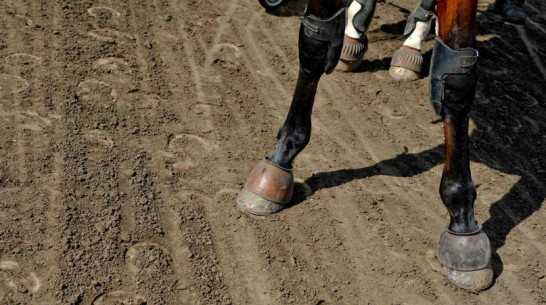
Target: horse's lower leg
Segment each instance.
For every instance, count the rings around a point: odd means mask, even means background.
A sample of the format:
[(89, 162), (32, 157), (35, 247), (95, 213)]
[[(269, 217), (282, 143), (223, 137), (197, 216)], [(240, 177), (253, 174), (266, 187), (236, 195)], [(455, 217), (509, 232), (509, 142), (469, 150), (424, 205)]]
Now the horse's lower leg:
[(291, 168), (294, 158), (303, 150), (310, 140), (311, 130), (311, 115), (318, 83), (323, 70), (318, 73), (315, 71), (308, 73), (304, 69), (300, 69), (292, 103), (286, 119), (278, 134), (278, 138), (272, 154), (267, 160), (275, 164), (285, 168)]
[(279, 132), (277, 142), (271, 156), (257, 165), (251, 173), (237, 200), (239, 208), (248, 213), (259, 215), (265, 215), (279, 211), (291, 199), (293, 187), (292, 163), (297, 154), (302, 151), (309, 141), (311, 132), (311, 113), (319, 80), (323, 73), (330, 73), (336, 65), (341, 51), (345, 17), (341, 0), (309, 0), (307, 9), (300, 29), (299, 44), (300, 69), (297, 83), (291, 106), (285, 122)]
[(340, 59), (336, 68), (338, 71), (349, 72), (354, 71), (361, 63), (368, 48), (368, 40), (365, 33), (367, 30), (373, 17), (377, 0), (352, 0), (347, 9), (346, 27), (344, 33), (344, 37), (343, 48)]
[(418, 2), (408, 19), (404, 33), (404, 35), (410, 35), (403, 44), (393, 55), (389, 72), (392, 78), (399, 81), (413, 81), (418, 79), (423, 65), (423, 57), (421, 51), (422, 42), (429, 33), (431, 28), (431, 22), (435, 9), (435, 0), (423, 0)]
[(446, 156), (440, 188), (441, 199), (451, 215), (448, 228), (441, 236), (439, 241), (438, 256), (445, 269), (447, 277), (458, 286), (473, 290), (481, 290), (488, 287), (492, 280), (492, 270), (490, 264), (491, 252), (488, 238), (474, 219), (474, 203), (476, 192), (471, 177), (469, 158), (469, 148), (468, 129), (469, 115), (475, 95), (477, 79), (477, 53), (475, 49), (475, 37), (477, 0), (438, 0), (437, 8), (439, 35), (435, 43), (432, 61), (431, 78), (431, 100), (437, 112), (441, 114), (444, 121)]

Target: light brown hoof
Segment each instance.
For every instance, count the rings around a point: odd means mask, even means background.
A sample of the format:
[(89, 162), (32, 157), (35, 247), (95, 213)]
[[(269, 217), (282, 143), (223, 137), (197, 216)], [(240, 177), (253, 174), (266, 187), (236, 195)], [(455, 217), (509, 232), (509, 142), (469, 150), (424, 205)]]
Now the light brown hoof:
[(336, 67), (336, 70), (343, 72), (352, 72), (358, 68), (362, 62), (362, 59), (354, 61), (346, 61), (342, 59), (340, 59)]
[(336, 67), (336, 70), (344, 72), (351, 72), (358, 68), (362, 62), (365, 54), (368, 48), (368, 40), (365, 34), (359, 39), (355, 39), (345, 35), (344, 38), (343, 46), (339, 61)]
[(404, 82), (408, 82), (417, 80), (421, 71), (423, 63), (423, 57), (420, 51), (406, 46), (403, 46), (394, 52), (390, 66), (389, 73), (394, 80)]
[(264, 216), (280, 211), (292, 198), (294, 186), (293, 172), (289, 169), (282, 168), (266, 160), (261, 160), (250, 173), (249, 177), (237, 198), (237, 205), (242, 211), (253, 215)]
[(389, 69), (389, 75), (395, 80), (401, 82), (410, 82), (419, 79), (419, 74), (411, 70), (402, 67), (398, 67), (392, 66)]
[(491, 248), (489, 240), (485, 232), (481, 229), (468, 234), (458, 234), (445, 230), (440, 236), (438, 243), (437, 257), (443, 267), (446, 277), (455, 285), (461, 288), (476, 292), (483, 290), (489, 287), (493, 280), (493, 271), (491, 265)]

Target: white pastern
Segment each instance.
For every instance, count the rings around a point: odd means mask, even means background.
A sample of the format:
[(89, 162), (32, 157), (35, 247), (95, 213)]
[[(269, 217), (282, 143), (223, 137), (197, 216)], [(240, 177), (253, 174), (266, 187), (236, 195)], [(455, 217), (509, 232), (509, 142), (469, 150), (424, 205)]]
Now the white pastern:
[(427, 35), (428, 35), (431, 27), (431, 22), (429, 22), (417, 21), (415, 27), (414, 31), (411, 34), (406, 40), (403, 45), (406, 46), (419, 50), (421, 50), (422, 46), (422, 43)]
[(360, 39), (362, 35), (355, 29), (353, 25), (353, 21), (354, 17), (358, 11), (362, 8), (361, 4), (353, 0), (347, 11), (345, 33), (348, 36), (355, 39)]

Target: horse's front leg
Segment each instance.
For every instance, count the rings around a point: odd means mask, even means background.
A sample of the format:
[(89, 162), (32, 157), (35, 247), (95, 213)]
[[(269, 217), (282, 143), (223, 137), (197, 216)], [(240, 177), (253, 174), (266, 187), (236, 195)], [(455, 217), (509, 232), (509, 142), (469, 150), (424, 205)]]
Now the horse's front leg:
[(292, 163), (297, 154), (301, 152), (310, 140), (311, 130), (311, 115), (317, 87), (322, 74), (331, 72), (335, 67), (339, 58), (342, 46), (345, 21), (344, 8), (341, 0), (309, 0), (307, 8), (300, 28), (299, 41), (299, 50), (300, 64), (299, 75), (291, 106), (285, 122), (278, 134), (278, 139), (273, 152), (269, 158), (258, 163), (251, 173), (249, 177), (237, 199), (237, 204), (242, 211), (256, 215), (267, 215), (281, 210), (292, 198), (293, 186)]
[(437, 0), (437, 11), (440, 37), (436, 38), (432, 59), (431, 78), (431, 100), (436, 111), (441, 114), (444, 122), (446, 156), (440, 188), (441, 198), (450, 215), (450, 224), (440, 237), (438, 247), (438, 257), (449, 280), (459, 287), (476, 291), (483, 290), (491, 284), (493, 275), (490, 263), (491, 257), (491, 247), (487, 236), (474, 219), (474, 203), (476, 191), (471, 178), (469, 159), (469, 140), (468, 131), (469, 115), (476, 91), (477, 77), (477, 63), (478, 53), (475, 47), (476, 16), (477, 0)]
[(423, 65), (423, 57), (421, 53), (422, 43), (431, 30), (431, 22), (435, 12), (436, 0), (419, 0), (408, 18), (404, 33), (405, 36), (410, 35), (404, 42), (402, 47), (394, 52), (391, 62), (389, 72), (392, 78), (398, 81), (414, 81), (418, 79)]

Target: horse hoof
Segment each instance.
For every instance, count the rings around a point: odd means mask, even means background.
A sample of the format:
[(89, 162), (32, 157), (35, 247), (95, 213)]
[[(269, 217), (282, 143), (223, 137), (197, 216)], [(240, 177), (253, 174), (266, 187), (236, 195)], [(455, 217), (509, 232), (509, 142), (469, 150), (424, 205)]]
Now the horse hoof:
[(423, 64), (423, 57), (420, 51), (406, 46), (402, 46), (398, 50), (397, 49), (393, 55), (390, 66), (389, 73), (394, 80), (402, 82), (408, 82), (417, 80)]
[(419, 79), (419, 74), (411, 70), (402, 67), (398, 67), (392, 66), (389, 69), (389, 75), (395, 80), (401, 82), (411, 82), (416, 80)]
[(493, 278), (493, 271), (491, 265), (491, 248), (489, 240), (485, 232), (481, 230), (467, 234), (457, 234), (446, 230), (439, 237), (437, 255), (439, 260), (443, 267), (445, 275), (452, 283), (461, 288), (476, 292), (486, 289), (491, 285)]
[(344, 72), (351, 72), (358, 68), (362, 62), (365, 54), (368, 48), (368, 40), (365, 34), (359, 39), (355, 39), (345, 35), (341, 54), (337, 65), (336, 70)]
[(269, 200), (263, 198), (243, 188), (237, 197), (237, 204), (240, 210), (246, 213), (258, 216), (265, 216), (274, 213), (278, 212), (283, 209), (283, 204), (276, 203)]
[(490, 265), (484, 269), (472, 271), (460, 271), (456, 270), (443, 266), (444, 271), (445, 275), (449, 280), (452, 283), (456, 286), (470, 291), (477, 292), (487, 289), (492, 283), (493, 279), (493, 271), (491, 265)]
[(280, 211), (286, 203), (290, 202), (293, 193), (294, 185), (293, 175), (291, 169), (286, 169), (278, 166), (266, 160), (261, 160), (250, 173), (249, 177), (237, 198), (237, 205), (242, 211), (253, 215), (264, 216)]
[(355, 61), (346, 61), (342, 59), (340, 59), (336, 67), (336, 70), (343, 72), (352, 72), (357, 69), (360, 65), (362, 61), (362, 59)]

